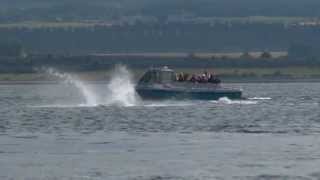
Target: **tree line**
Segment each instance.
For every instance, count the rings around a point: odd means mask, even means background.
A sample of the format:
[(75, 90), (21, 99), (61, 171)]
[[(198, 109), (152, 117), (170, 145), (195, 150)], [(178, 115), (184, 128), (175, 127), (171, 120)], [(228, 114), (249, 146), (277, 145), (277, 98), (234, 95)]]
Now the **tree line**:
[[(52, 66), (77, 71), (96, 70), (109, 68), (118, 63), (122, 63), (134, 67), (144, 67), (168, 65), (175, 67), (274, 67), (299, 66), (320, 66), (319, 42), (320, 38), (320, 26), (285, 26), (278, 24), (261, 24), (257, 23), (251, 24), (199, 24), (171, 23), (167, 24), (159, 23), (149, 24), (139, 23), (133, 25), (103, 26), (72, 28), (0, 28), (0, 72), (33, 72), (35, 68), (43, 66)], [(108, 57), (89, 55), (95, 53), (127, 53), (129, 52), (189, 52), (191, 56), (182, 58), (140, 57), (129, 57), (125, 56), (113, 57)], [(192, 54), (197, 52), (245, 52), (242, 56), (236, 59), (225, 57), (210, 57), (204, 60)], [(271, 57), (268, 51), (288, 51), (288, 56), (279, 58)], [(247, 52), (251, 51), (266, 51), (259, 59), (251, 58)]]
[(318, 47), (320, 39), (320, 26), (285, 26), (281, 24), (272, 24), (254, 23), (242, 24), (238, 23), (232, 24), (225, 23), (207, 24), (172, 23), (137, 23), (133, 25), (96, 26), (92, 27), (64, 28), (0, 28), (0, 39), (8, 39), (22, 43), (28, 50), (34, 53), (73, 54), (82, 54), (112, 52), (204, 52), (212, 51), (217, 52), (265, 51), (285, 51), (289, 48), (291, 44), (297, 44), (306, 43), (311, 46)]
[(51, 20), (84, 20), (111, 19), (116, 20), (125, 16), (152, 16), (157, 18), (161, 18), (173, 15), (182, 14), (186, 14), (201, 17), (232, 17), (259, 16), (264, 16), (305, 17), (319, 17), (320, 13), (318, 10), (320, 7), (320, 2), (317, 0), (270, 0), (266, 1), (248, 0), (160, 0), (117, 0), (93, 0), (89, 1), (79, 0), (61, 0), (57, 1), (43, 0), (25, 0), (21, 1), (17, 0), (2, 0), (0, 3), (0, 22), (27, 21), (38, 20), (42, 21)]

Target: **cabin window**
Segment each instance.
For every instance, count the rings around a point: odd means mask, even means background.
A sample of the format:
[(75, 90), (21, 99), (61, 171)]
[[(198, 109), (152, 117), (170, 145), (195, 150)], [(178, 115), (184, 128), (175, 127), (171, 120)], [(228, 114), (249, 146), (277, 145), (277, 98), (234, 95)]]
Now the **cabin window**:
[(161, 78), (161, 82), (166, 83), (172, 82), (174, 79), (174, 74), (171, 72), (162, 72)]
[(152, 83), (156, 82), (160, 82), (160, 77), (159, 72), (155, 71), (152, 71), (151, 73), (151, 77), (150, 82), (154, 82)]
[(145, 73), (145, 75), (141, 78), (140, 82), (146, 83), (150, 82), (150, 81), (152, 77), (150, 76), (152, 76), (151, 72), (149, 72)]
[(162, 71), (164, 72), (158, 71), (150, 71), (146, 73), (145, 73), (141, 79), (140, 82), (143, 83), (169, 83), (173, 81), (174, 81), (175, 77), (173, 72), (167, 71), (168, 72)]

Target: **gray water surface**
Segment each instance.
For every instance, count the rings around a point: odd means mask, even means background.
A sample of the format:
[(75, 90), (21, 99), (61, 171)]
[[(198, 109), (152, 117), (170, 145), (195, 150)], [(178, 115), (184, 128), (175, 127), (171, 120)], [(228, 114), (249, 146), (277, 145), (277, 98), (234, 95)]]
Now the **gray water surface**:
[[(62, 84), (44, 85), (0, 85), (0, 179), (36, 180), (77, 179), (86, 180), (115, 179), (125, 180), (204, 179), (320, 179), (320, 115), (319, 106), (320, 98), (320, 83), (270, 83), (266, 84), (258, 83), (242, 84), (227, 84), (230, 86), (242, 88), (248, 100), (234, 101), (223, 99), (216, 101), (177, 101), (173, 100), (161, 101), (140, 101), (133, 105), (125, 106), (118, 104), (102, 104), (95, 106), (87, 106), (84, 99), (78, 91), (73, 88)], [(95, 93), (104, 101), (107, 94), (106, 85), (92, 85)]]

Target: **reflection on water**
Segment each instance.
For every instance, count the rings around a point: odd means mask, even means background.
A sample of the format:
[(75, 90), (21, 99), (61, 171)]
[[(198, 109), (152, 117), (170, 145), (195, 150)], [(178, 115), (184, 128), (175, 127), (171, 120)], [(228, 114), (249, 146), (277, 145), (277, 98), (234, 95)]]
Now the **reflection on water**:
[[(75, 91), (74, 87), (67, 84), (45, 85), (1, 85), (0, 100), (0, 179), (131, 179), (304, 179), (320, 179), (320, 155), (319, 151), (320, 117), (319, 108), (320, 96), (318, 83), (288, 83), (286, 84), (231, 84), (244, 90), (247, 100), (231, 100), (223, 98), (217, 101), (193, 101), (189, 100), (181, 101), (170, 100), (162, 101), (140, 101), (136, 104), (109, 103), (99, 103), (95, 105), (84, 103), (81, 92)], [(90, 85), (91, 90), (99, 97), (106, 97), (110, 96), (109, 85)]]

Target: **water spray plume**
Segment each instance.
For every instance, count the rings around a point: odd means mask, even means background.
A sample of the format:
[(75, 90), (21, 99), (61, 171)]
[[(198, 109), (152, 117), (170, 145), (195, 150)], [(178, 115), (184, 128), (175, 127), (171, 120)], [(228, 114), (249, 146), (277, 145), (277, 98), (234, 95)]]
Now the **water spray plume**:
[(88, 106), (107, 105), (129, 106), (133, 106), (138, 104), (139, 98), (135, 91), (135, 86), (133, 82), (132, 83), (132, 78), (131, 74), (126, 67), (121, 65), (117, 65), (113, 71), (110, 82), (107, 87), (107, 95), (103, 98), (99, 97), (96, 93), (89, 88), (87, 84), (83, 83), (80, 79), (67, 73), (62, 73), (52, 68), (45, 69), (45, 72), (52, 76), (62, 79), (66, 83), (71, 84), (77, 88), (81, 93), (85, 101), (84, 105)]
[(81, 93), (85, 100), (85, 105), (91, 106), (95, 106), (98, 105), (98, 99), (93, 91), (79, 79), (69, 74), (65, 73), (61, 73), (54, 69), (50, 68), (46, 70), (47, 73), (51, 75), (59, 78), (64, 80), (64, 82), (74, 85)]
[(113, 71), (111, 80), (108, 86), (110, 93), (107, 100), (107, 104), (115, 104), (123, 106), (130, 106), (137, 105), (139, 101), (139, 97), (136, 93), (134, 85), (132, 82), (132, 78), (131, 74), (125, 66), (121, 65), (117, 65)]

